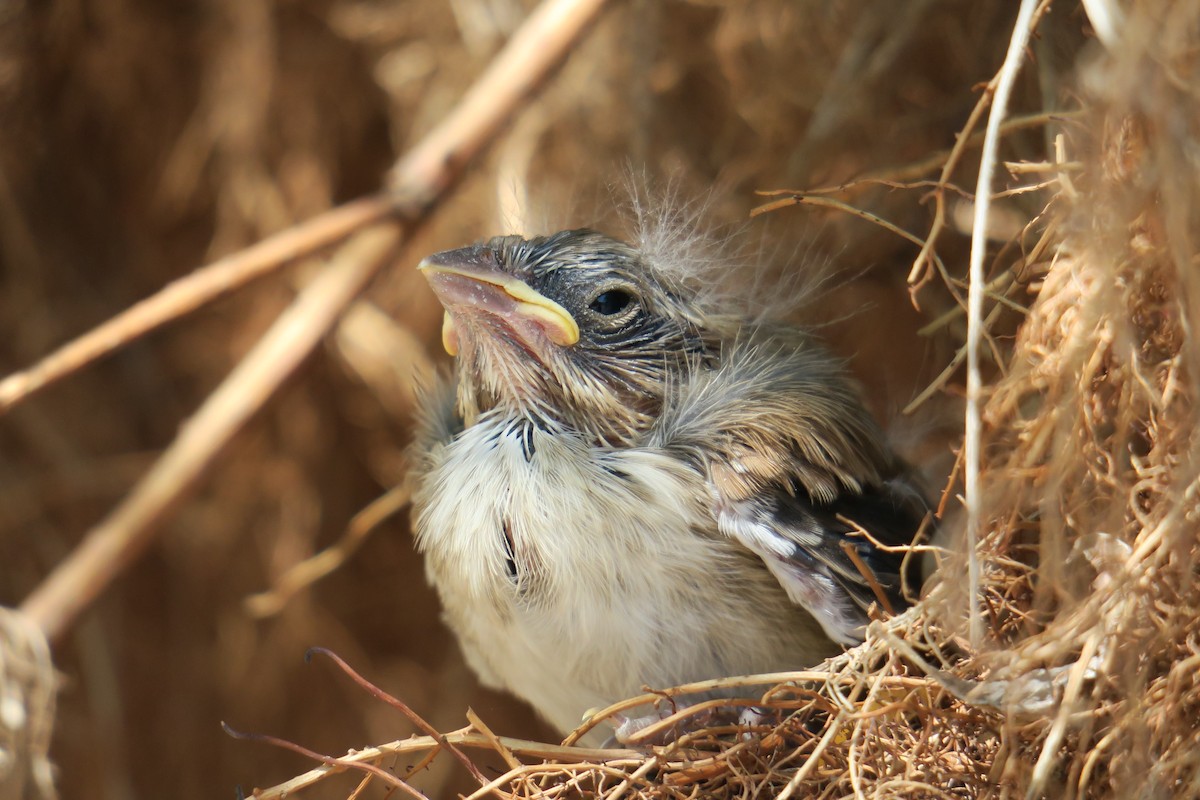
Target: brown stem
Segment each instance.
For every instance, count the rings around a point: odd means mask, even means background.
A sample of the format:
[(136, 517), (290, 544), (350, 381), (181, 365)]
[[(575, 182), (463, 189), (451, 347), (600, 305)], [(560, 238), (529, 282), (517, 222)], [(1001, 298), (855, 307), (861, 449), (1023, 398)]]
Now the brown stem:
[[(56, 352), (30, 370), (0, 382), (0, 412), (42, 387), (150, 330), (291, 259), (306, 255), (389, 215), (416, 223), (446, 194), (469, 161), (494, 139), (501, 125), (531, 91), (548, 76), (604, 5), (606, 0), (546, 0), (530, 16), (455, 110), (395, 166), (390, 197), (363, 198), (274, 236), (244, 251), (201, 269)], [(227, 443), (324, 336), (401, 241), (398, 225), (381, 225), (363, 231), (340, 249), (333, 264), (306, 288), (189, 421), (145, 477), (24, 602), (21, 608), (51, 639), (57, 639), (116, 576), (150, 544), (159, 525), (197, 483)]]

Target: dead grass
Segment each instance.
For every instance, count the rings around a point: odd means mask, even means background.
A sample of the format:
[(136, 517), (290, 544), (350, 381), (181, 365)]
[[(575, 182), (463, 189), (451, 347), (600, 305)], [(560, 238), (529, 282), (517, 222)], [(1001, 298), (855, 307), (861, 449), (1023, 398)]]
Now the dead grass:
[[(918, 607), (873, 627), (868, 643), (814, 670), (743, 680), (746, 702), (765, 711), (753, 729), (707, 724), (700, 710), (676, 709), (683, 734), (668, 742), (603, 753), (528, 742), (549, 735), (513, 704), (478, 691), (448, 641), (400, 524), (363, 536), (363, 521), (349, 527), (359, 554), (305, 591), (287, 583), (297, 563), (339, 538), (356, 512), (401, 481), (414, 367), (426, 369), (440, 316), (407, 268), (381, 276), (363, 307), (235, 442), (196, 498), (179, 507), (159, 542), (54, 652), (63, 679), (52, 752), (65, 796), (196, 796), (279, 782), (302, 769), (295, 757), (224, 737), (217, 723), (277, 734), (325, 753), (390, 741), (347, 760), (374, 762), (426, 794), (637, 797), (1199, 797), (1198, 585), (1197, 288), (1197, 2), (1146, 0), (1101, 44), (1084, 39), (1087, 17), (1075, 5), (1052, 4), (1025, 56), (1003, 133), (983, 270), (978, 511), (981, 638), (968, 635), (965, 549), (951, 541)], [(736, 221), (762, 200), (752, 190), (779, 189), (808, 208), (775, 208), (773, 222), (803, 227), (855, 277), (823, 303), (828, 320), (871, 307), (827, 329), (887, 416), (907, 403), (916, 414), (893, 423), (913, 459), (946, 484), (943, 529), (962, 530), (956, 460), (968, 320), (963, 310), (972, 194), (988, 105), (974, 87), (996, 73), (1013, 25), (1012, 3), (979, 2), (968, 15), (952, 3), (643, 3), (611, 12), (398, 260), (493, 233), (498, 226), (604, 219), (607, 182), (632, 161), (719, 195), (717, 213)], [(8, 335), (0, 365), (12, 372), (198, 264), (378, 187), (393, 155), (441, 119), (522, 15), (513, 3), (395, 4), (301, 2), (273, 8), (212, 0), (184, 12), (151, 4), (58, 2), (16, 9), (0, 29), (10, 48), (0, 80), (0, 224), (0, 319)], [(294, 294), (280, 278), (231, 298), (0, 417), (0, 602), (17, 605), (126, 490), (130, 482)], [(300, 666), (300, 653), (314, 643), (330, 646), (448, 735), (413, 739), (388, 705)], [(340, 764), (298, 779), (318, 783), (305, 796), (358, 796)], [(243, 599), (283, 582), (289, 601), (250, 614)], [(0, 680), (10, 685), (21, 648), (11, 641), (0, 651)], [(475, 775), (442, 752), (452, 744), (480, 765)], [(312, 262), (287, 273), (296, 287), (309, 284)]]

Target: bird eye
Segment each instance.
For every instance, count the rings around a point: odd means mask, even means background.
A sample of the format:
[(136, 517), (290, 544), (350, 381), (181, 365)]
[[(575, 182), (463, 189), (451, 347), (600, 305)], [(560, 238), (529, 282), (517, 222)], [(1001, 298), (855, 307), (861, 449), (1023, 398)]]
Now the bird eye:
[(599, 314), (606, 316), (613, 316), (625, 310), (633, 300), (631, 293), (618, 289), (611, 289), (598, 294), (589, 304), (589, 308)]

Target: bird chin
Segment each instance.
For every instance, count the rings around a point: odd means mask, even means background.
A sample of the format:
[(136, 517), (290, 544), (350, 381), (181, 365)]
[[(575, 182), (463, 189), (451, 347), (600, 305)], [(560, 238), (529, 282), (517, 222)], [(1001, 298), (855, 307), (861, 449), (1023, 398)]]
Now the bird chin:
[(456, 355), (458, 378), (458, 410), (468, 426), (480, 415), (500, 405), (525, 409), (545, 407), (545, 397), (556, 393), (554, 371), (547, 363), (557, 355), (558, 348), (535, 331), (515, 331), (508, 321), (480, 314), (456, 318), (453, 335), (458, 351)]
[(458, 357), (462, 350), (483, 346), (494, 351), (502, 360), (507, 361), (514, 357), (522, 360), (535, 359), (543, 367), (559, 348), (549, 337), (536, 319), (516, 314), (492, 314), (473, 308), (456, 312), (447, 311), (444, 317), (442, 333), (443, 344), (448, 354)]
[(465, 364), (488, 364), (493, 369), (502, 364), (510, 376), (518, 376), (532, 368), (547, 372), (549, 362), (560, 348), (551, 341), (536, 322), (520, 316), (479, 313), (477, 309), (472, 309), (470, 314), (447, 312), (443, 326), (442, 338), (448, 352)]

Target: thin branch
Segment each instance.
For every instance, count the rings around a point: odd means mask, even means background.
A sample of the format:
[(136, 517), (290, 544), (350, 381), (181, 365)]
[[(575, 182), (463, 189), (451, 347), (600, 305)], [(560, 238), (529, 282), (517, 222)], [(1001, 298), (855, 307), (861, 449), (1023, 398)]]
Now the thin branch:
[[(794, 205), (812, 205), (833, 208), (861, 218), (886, 230), (912, 243), (924, 252), (928, 245), (927, 241), (883, 218), (845, 202), (832, 198), (787, 190), (768, 190), (756, 192), (759, 196), (780, 198), (753, 208), (749, 216), (754, 217)], [(938, 266), (939, 272), (948, 277), (948, 272), (937, 251), (931, 251), (929, 258)]]
[(1085, 13), (1092, 25), (1098, 39), (1111, 52), (1119, 46), (1121, 38), (1121, 33), (1126, 24), (1124, 14), (1119, 6), (1112, 0), (1081, 0)]
[[(1002, 272), (986, 286), (986, 295), (997, 302), (1008, 304), (1016, 304), (1003, 293), (1008, 291), (1016, 279), (1011, 269), (1007, 269)], [(960, 306), (955, 305), (930, 322), (918, 329), (917, 335), (923, 337), (929, 337), (967, 311)], [(1014, 308), (1023, 314), (1029, 311), (1023, 307)]]
[[(394, 756), (425, 752), (443, 747), (443, 742), (456, 746), (493, 750), (495, 741), (486, 735), (466, 729), (440, 735), (441, 741), (430, 736), (414, 737), (356, 751), (329, 764), (318, 767), (278, 785), (255, 793), (255, 800), (277, 800), (292, 796), (298, 791), (349, 768), (349, 762), (372, 763)], [(528, 757), (543, 759), (557, 759), (569, 762), (611, 763), (632, 761), (639, 764), (645, 760), (645, 752), (633, 749), (602, 749), (560, 746), (504, 737), (496, 737), (508, 751)]]
[(0, 380), (0, 415), (34, 393), (164, 325), (292, 261), (328, 247), (361, 228), (393, 214), (409, 221), (418, 219), (454, 185), (473, 158), (495, 138), (502, 125), (527, 96), (546, 79), (602, 9), (607, 0), (546, 0), (533, 12), (451, 113), (396, 164), (391, 173), (388, 192), (352, 201), (278, 233), (251, 246), (194, 271), (56, 350), (33, 366)]
[(481, 717), (469, 707), (466, 712), (467, 719), (473, 727), (491, 741), (494, 749), (502, 758), (511, 770), (522, 766), (510, 749), (508, 749), (500, 738), (491, 729)]
[(410, 501), (411, 488), (405, 481), (370, 503), (350, 520), (342, 536), (336, 543), (314, 555), (289, 567), (271, 589), (245, 598), (244, 607), (249, 615), (256, 618), (263, 618), (280, 613), (291, 598), (317, 581), (335, 571), (352, 556), (376, 527), (407, 506)]
[(390, 181), (393, 193), (401, 202), (427, 206), (448, 189), (461, 171), (458, 167), (474, 158), (509, 118), (512, 112), (564, 58), (571, 46), (600, 12), (607, 0), (546, 0), (534, 10), (493, 61), (488, 70), (470, 89), (452, 111), (395, 166)]
[(298, 258), (309, 255), (342, 239), (354, 231), (384, 218), (395, 211), (392, 201), (383, 195), (355, 200), (276, 234), (242, 250), (218, 260), (170, 283), (155, 294), (138, 302), (90, 331), (67, 343), (32, 366), (0, 380), (0, 416), (38, 391), (126, 345), (169, 322), (193, 311)]
[[(929, 279), (921, 274), (929, 275), (925, 268), (936, 254), (936, 243), (945, 225), (945, 192), (943, 187), (933, 191), (935, 209), (933, 221), (923, 247), (914, 261), (907, 279), (915, 306), (915, 292)], [(991, 98), (991, 92), (986, 90), (977, 102), (951, 150), (944, 162), (938, 180), (939, 187), (950, 186), (950, 178), (958, 166), (969, 140), (968, 132), (973, 131)]]
[[(916, 162), (888, 167), (868, 173), (859, 179), (851, 181), (839, 188), (849, 189), (864, 181), (887, 179), (898, 181), (910, 180), (944, 166), (954, 150), (939, 150)], [(1051, 111), (1010, 118), (1002, 124), (1001, 133), (1005, 134), (1030, 128), (1046, 125), (1052, 122), (1070, 120), (1082, 116), (1080, 111)], [(977, 132), (965, 138), (962, 147), (973, 147), (983, 143), (983, 134)], [(956, 188), (939, 180), (938, 185), (945, 188)], [(828, 190), (817, 190), (809, 193), (822, 193)]]
[(983, 303), (985, 288), (984, 267), (992, 181), (997, 159), (1001, 125), (1032, 30), (1039, 0), (1022, 0), (1007, 54), (995, 81), (995, 93), (986, 128), (976, 192), (969, 273), (967, 354), (967, 402), (965, 424), (965, 500), (967, 516), (967, 541), (969, 560), (969, 634), (972, 646), (979, 647), (983, 637), (983, 622), (980, 605), (981, 568), (977, 544), (979, 536), (981, 499), (979, 491), (982, 382), (980, 368), (980, 347), (984, 336)]
[(356, 671), (343, 659), (328, 648), (320, 647), (313, 647), (306, 654), (306, 661), (311, 659), (312, 654), (317, 653), (329, 658), (348, 676), (371, 696), (398, 710), (422, 731), (436, 740), (456, 758), (481, 785), (488, 783), (475, 764), (456, 747), (448, 742), (443, 735), (405, 703), (372, 683)]
[[(322, 762), (325, 766), (346, 769), (355, 769), (377, 777), (386, 783), (401, 789), (418, 800), (430, 800), (427, 796), (400, 778), (368, 761), (351, 758), (338, 758), (322, 754), (291, 741), (265, 734), (240, 732), (222, 721), (222, 727), (228, 736), (239, 740), (259, 742), (267, 744), (297, 753), (313, 760)], [(260, 797), (256, 792), (255, 797)]]
[(797, 770), (783, 790), (778, 794), (778, 800), (789, 800), (800, 788), (809, 775), (820, 763), (824, 753), (842, 731), (841, 719), (840, 715), (829, 720), (824, 735), (801, 767)]
[[(163, 323), (290, 259), (305, 255), (390, 214), (415, 223), (456, 183), (470, 159), (494, 139), (501, 125), (529, 92), (547, 77), (603, 7), (606, 0), (546, 0), (529, 17), (452, 114), (394, 168), (389, 198), (374, 197), (356, 201), (275, 236), (173, 284), (114, 320), (62, 348), (29, 371), (0, 383), (0, 412), (32, 392)], [(311, 351), (399, 243), (399, 228), (389, 225), (366, 230), (342, 248), (333, 265), (312, 282), (188, 422), (149, 473), (24, 602), (22, 607), (52, 640), (62, 635), (74, 620), (151, 541), (158, 525), (196, 484), (224, 446)]]
[(189, 490), (194, 487), (230, 439), (265, 402), (322, 339), (344, 309), (382, 265), (390, 259), (401, 237), (395, 225), (379, 225), (362, 232), (341, 247), (330, 266), (317, 275), (185, 425), (167, 450), (131, 492), (38, 587), (20, 607), (52, 640), (62, 635), (80, 613), (151, 542), (157, 528)]
[(563, 741), (565, 746), (571, 746), (602, 722), (630, 709), (655, 703), (666, 697), (676, 697), (714, 693), (733, 688), (775, 686), (785, 683), (824, 683), (841, 678), (829, 671), (818, 669), (812, 670), (757, 674), (713, 679), (677, 686), (624, 699), (593, 713)]

